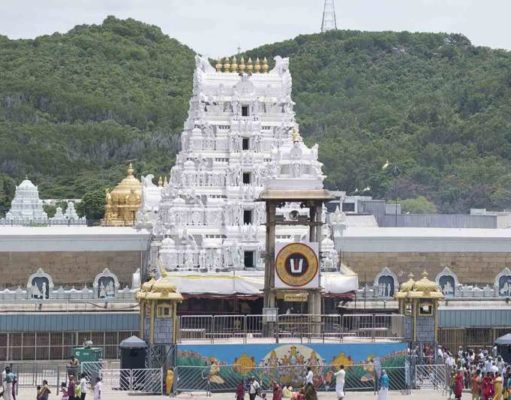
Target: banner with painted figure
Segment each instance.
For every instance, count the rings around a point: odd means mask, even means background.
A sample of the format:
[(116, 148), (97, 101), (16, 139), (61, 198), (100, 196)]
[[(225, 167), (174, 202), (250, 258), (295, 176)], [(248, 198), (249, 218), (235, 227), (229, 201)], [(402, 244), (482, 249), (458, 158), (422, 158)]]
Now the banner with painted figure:
[(285, 244), (281, 243), (276, 244), (275, 255), (275, 288), (281, 288), (292, 289), (315, 288), (319, 288), (319, 273), (318, 242), (298, 242)]
[(241, 382), (245, 382), (252, 377), (256, 377), (265, 389), (273, 382), (296, 388), (301, 387), (308, 367), (313, 370), (315, 384), (319, 390), (333, 390), (335, 385), (334, 374), (342, 364), (347, 369), (346, 387), (358, 390), (372, 390), (375, 384), (377, 368), (396, 372), (395, 383), (405, 382), (404, 372), (407, 343), (393, 342), (386, 343), (312, 344), (254, 344), (178, 345), (177, 358), (177, 369), (180, 381), (180, 390), (231, 391)]

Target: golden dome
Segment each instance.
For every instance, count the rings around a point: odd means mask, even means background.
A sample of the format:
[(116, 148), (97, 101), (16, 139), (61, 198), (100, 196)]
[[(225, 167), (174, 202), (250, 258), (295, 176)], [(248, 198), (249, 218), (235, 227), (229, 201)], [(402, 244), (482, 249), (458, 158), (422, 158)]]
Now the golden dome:
[(426, 293), (440, 292), (440, 290), (437, 284), (427, 278), (428, 274), (425, 270), (422, 275), (424, 276), (419, 280), (415, 282), (415, 290), (418, 291)]
[(128, 174), (110, 193), (113, 201), (120, 200), (125, 200), (125, 196), (131, 195), (132, 190), (140, 196), (142, 187), (141, 183), (133, 174), (134, 170), (130, 162), (127, 172)]
[(409, 280), (401, 284), (400, 291), (401, 292), (408, 292), (412, 290), (414, 290), (413, 289), (415, 282), (413, 278), (413, 273), (410, 273), (409, 276)]
[(136, 297), (139, 300), (169, 300), (182, 301), (183, 299), (182, 295), (179, 292), (168, 276), (155, 280), (154, 278), (147, 282), (142, 285), (141, 290), (138, 291)]
[(443, 298), (443, 295), (436, 283), (428, 279), (427, 276), (428, 275), (426, 271), (423, 271), (423, 276), (420, 280), (416, 281), (413, 280), (413, 274), (408, 275), (410, 279), (402, 284), (401, 285), (399, 292), (397, 292), (395, 297), (399, 299), (406, 298), (420, 298), (439, 299)]
[(111, 191), (106, 191), (105, 202), (105, 216), (102, 222), (103, 225), (110, 226), (129, 226), (134, 224), (135, 220), (135, 216), (141, 204), (142, 186), (141, 182), (133, 175), (134, 170), (130, 162), (127, 172), (129, 174)]

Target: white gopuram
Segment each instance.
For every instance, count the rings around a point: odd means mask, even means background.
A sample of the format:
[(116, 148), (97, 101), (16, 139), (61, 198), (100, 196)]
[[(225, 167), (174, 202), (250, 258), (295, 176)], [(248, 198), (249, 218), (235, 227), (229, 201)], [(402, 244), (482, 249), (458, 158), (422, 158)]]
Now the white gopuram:
[(48, 217), (46, 213), (43, 209), (43, 204), (39, 197), (38, 189), (30, 180), (25, 179), (16, 188), (14, 197), (11, 203), (11, 207), (4, 219), (0, 220), (0, 223), (5, 224), (19, 225), (46, 224), (48, 223)]
[[(234, 61), (212, 67), (206, 59), (197, 56), (189, 112), (181, 138), (181, 149), (171, 170), (169, 181), (158, 190), (149, 177), (142, 190), (142, 206), (138, 214), (137, 227), (151, 227), (153, 234), (149, 264), (153, 271), (163, 268), (178, 274), (244, 271), (241, 275), (261, 275), (264, 268), (265, 228), (265, 204), (257, 200), (266, 183), (270, 186), (284, 177), (302, 178), (309, 183), (311, 188), (322, 187), (323, 178), (316, 147), (308, 148), (299, 137), (291, 96), (292, 82), (287, 58), (275, 57), (275, 67), (269, 71), (266, 62), (245, 65), (243, 60), (238, 64)], [(277, 230), (277, 241), (305, 240), (309, 228), (292, 226)], [(328, 270), (336, 269), (337, 255), (330, 244), (331, 238), (325, 236), (326, 264)], [(287, 203), (279, 212), (282, 218), (295, 218), (303, 212), (299, 204)], [(325, 229), (326, 236), (330, 236), (330, 229)]]

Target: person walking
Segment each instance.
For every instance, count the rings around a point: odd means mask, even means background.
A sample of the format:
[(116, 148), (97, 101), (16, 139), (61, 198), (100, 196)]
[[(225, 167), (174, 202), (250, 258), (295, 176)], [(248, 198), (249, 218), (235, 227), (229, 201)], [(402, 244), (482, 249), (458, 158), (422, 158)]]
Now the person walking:
[(500, 373), (498, 372), (497, 371), (494, 381), (494, 395), (493, 400), (503, 400), (503, 381)]
[(244, 400), (245, 392), (244, 384), (243, 381), (240, 381), (237, 386), (236, 391), (236, 400)]
[(481, 372), (478, 368), (473, 374), (471, 378), (471, 386), (472, 400), (480, 400), (481, 384)]
[(455, 376), (453, 392), (454, 392), (454, 396), (456, 400), (460, 400), (461, 398), (464, 386), (464, 379), (463, 372), (460, 368)]
[(282, 400), (283, 397), (282, 390), (279, 384), (275, 382), (273, 382), (273, 393), (272, 400)]
[(341, 365), (339, 370), (338, 371), (334, 373), (334, 375), (336, 379), (336, 393), (338, 400), (343, 400), (345, 395), (344, 391), (345, 379), (346, 371), (345, 373), (344, 365)]
[(80, 385), (80, 400), (85, 400), (85, 399), (87, 392), (87, 383), (86, 374), (84, 373), (82, 373), (80, 377), (81, 377), (79, 385)]
[(49, 394), (51, 394), (51, 390), (49, 389), (47, 380), (43, 380), (42, 383), (42, 385), (38, 391), (37, 396), (37, 400), (48, 400)]
[(102, 382), (100, 377), (97, 377), (96, 379), (96, 383), (95, 383), (93, 392), (94, 396), (94, 400), (102, 400)]
[(305, 385), (306, 387), (309, 383), (313, 385), (313, 379), (314, 375), (312, 370), (310, 366), (308, 366), (307, 369), (307, 373), (305, 379)]
[(3, 399), (6, 400), (12, 400), (12, 387), (13, 375), (12, 375), (10, 367), (6, 367), (2, 376), (4, 389), (3, 394)]
[(481, 400), (490, 400), (493, 398), (494, 392), (493, 377), (491, 376), (491, 372), (487, 372), (483, 379), (482, 378), (481, 391), (483, 399)]
[(390, 385), (390, 379), (387, 374), (385, 370), (382, 370), (382, 374), (380, 378), (380, 387), (379, 392), (377, 398), (377, 400), (389, 400), (389, 395), (388, 393)]
[(254, 376), (253, 378), (252, 376), (249, 390), (249, 396), (250, 400), (255, 400), (256, 397), (259, 393), (260, 389), (260, 385)]
[(317, 395), (317, 393), (313, 383), (307, 383), (305, 387), (305, 392), (304, 394), (305, 400), (318, 400)]
[(69, 378), (68, 386), (67, 391), (69, 400), (76, 400), (75, 394), (76, 390), (76, 384), (74, 375), (70, 375)]

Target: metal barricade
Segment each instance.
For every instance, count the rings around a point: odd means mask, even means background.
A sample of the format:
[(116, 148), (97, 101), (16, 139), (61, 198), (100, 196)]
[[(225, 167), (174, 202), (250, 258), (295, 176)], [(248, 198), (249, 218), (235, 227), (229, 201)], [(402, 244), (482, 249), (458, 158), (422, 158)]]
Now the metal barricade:
[[(308, 365), (300, 364), (294, 364), (277, 366), (251, 367), (244, 365), (220, 365), (212, 364), (205, 366), (176, 366), (175, 371), (176, 376), (174, 388), (176, 392), (234, 392), (239, 383), (247, 384), (248, 380), (253, 377), (257, 379), (261, 386), (262, 391), (271, 391), (271, 382), (276, 382), (282, 385), (291, 386), (296, 390), (303, 386)], [(374, 391), (378, 389), (378, 377), (373, 364), (359, 364), (345, 367), (345, 391)], [(318, 391), (335, 391), (335, 378), (334, 373), (338, 370), (338, 366), (328, 365), (312, 365), (315, 386)], [(391, 390), (399, 390), (404, 392), (410, 389), (411, 376), (412, 370), (403, 366), (397, 367), (385, 367), (386, 372), (389, 377)]]

